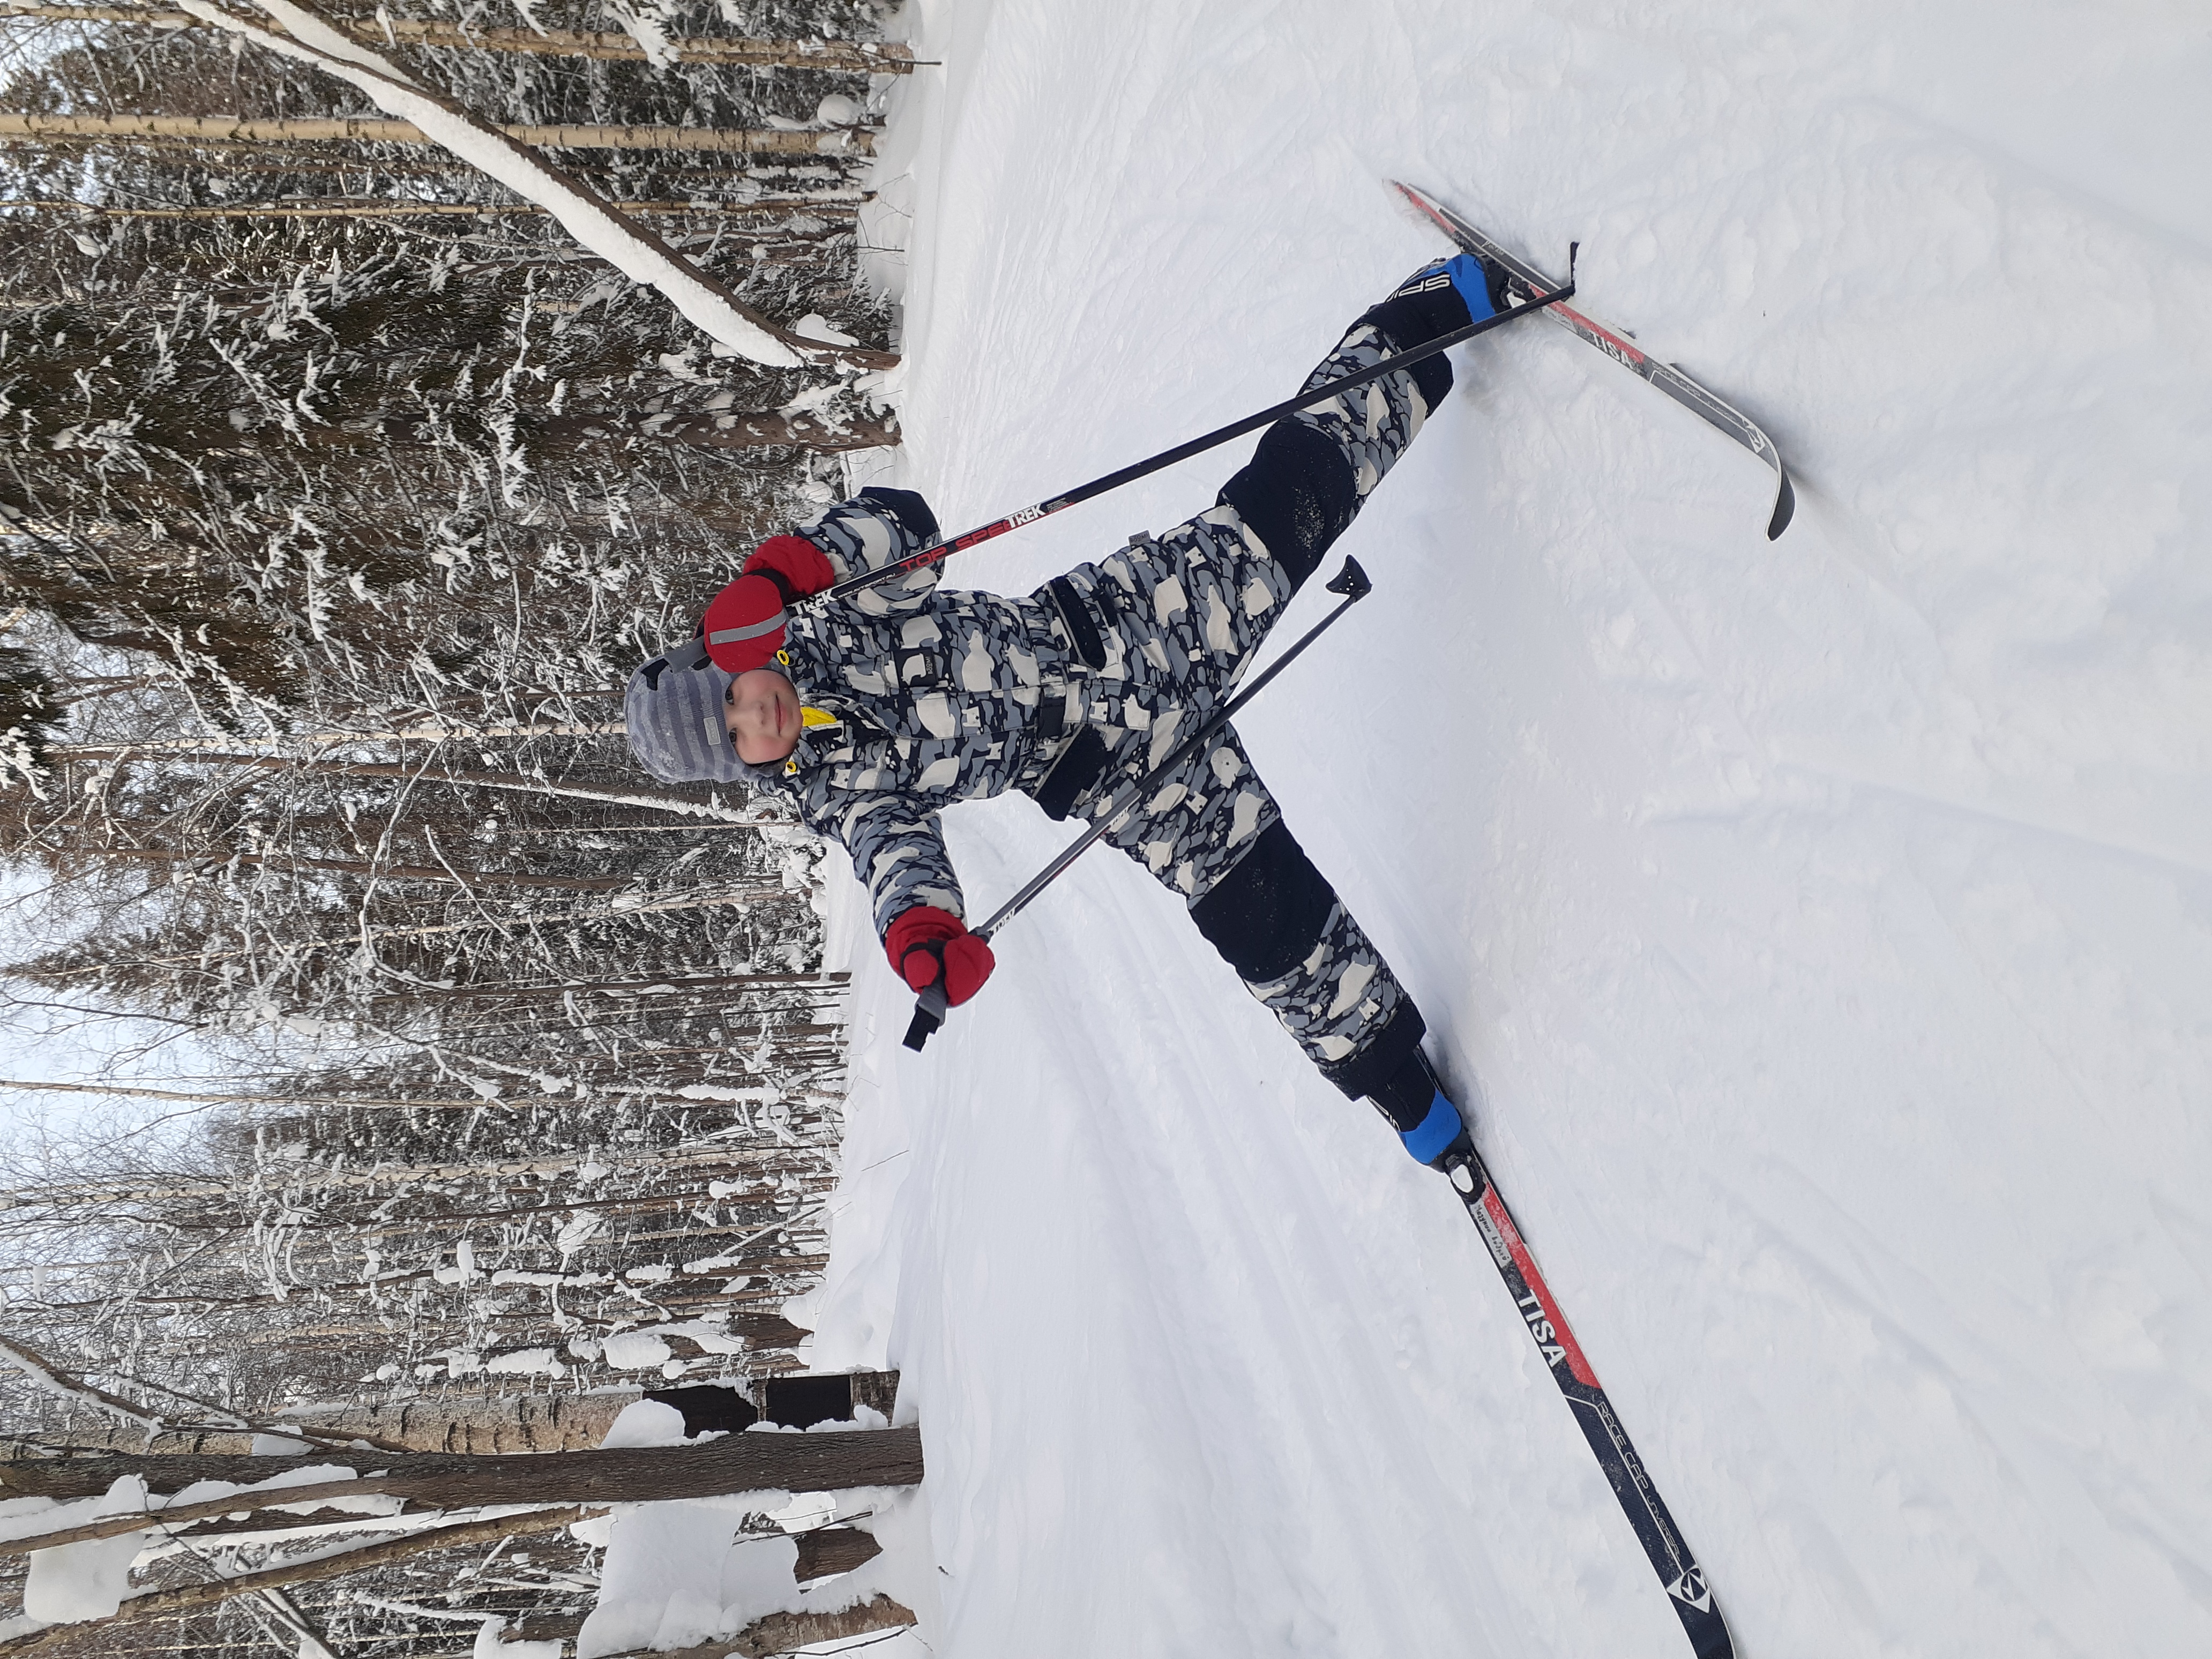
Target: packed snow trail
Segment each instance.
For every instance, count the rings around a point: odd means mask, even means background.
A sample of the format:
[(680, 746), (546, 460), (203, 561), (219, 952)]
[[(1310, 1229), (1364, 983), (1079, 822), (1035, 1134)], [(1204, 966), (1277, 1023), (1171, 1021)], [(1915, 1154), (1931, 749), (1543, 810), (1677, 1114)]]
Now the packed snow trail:
[[(2209, 36), (2185, 7), (1666, 6), (1163, 5), (920, 3), (918, 50), (947, 65), (894, 94), (913, 210), (902, 477), (968, 523), (1287, 393), (1346, 320), (1443, 244), (1392, 206), (1385, 177), (1426, 186), (1553, 268), (1579, 238), (1583, 296), (1759, 420), (1792, 464), (1799, 511), (1781, 543), (1762, 538), (1766, 469), (1558, 330), (1515, 330), (1459, 353), (1459, 388), (1346, 538), (1377, 589), (1239, 724), (1298, 836), (1413, 988), (1531, 1243), (1750, 1655), (2192, 1655), (2212, 1649), (2212, 203)], [(939, 1599), (922, 1635), (959, 1655), (1676, 1655), (1682, 1634), (1449, 1190), (1316, 1077), (1154, 884), (1119, 860), (1086, 859), (996, 941), (1001, 972), (921, 1057), (898, 1049), (912, 1001), (865, 937), (854, 945), (860, 1042), (818, 1358), (896, 1363), (925, 1431)], [(1205, 505), (1240, 457), (1232, 448), (962, 556), (951, 580), (1015, 591)], [(1010, 894), (1071, 832), (1012, 798), (949, 814), (951, 847), (979, 910)]]

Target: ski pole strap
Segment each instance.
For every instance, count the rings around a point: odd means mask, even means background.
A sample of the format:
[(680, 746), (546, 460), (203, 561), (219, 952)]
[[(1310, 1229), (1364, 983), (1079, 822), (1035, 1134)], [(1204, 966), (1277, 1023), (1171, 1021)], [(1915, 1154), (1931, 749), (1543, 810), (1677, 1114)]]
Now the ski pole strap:
[(1570, 280), (1559, 289), (1383, 359), (1364, 369), (1335, 378), (1234, 422), (951, 538), (936, 542), (884, 568), (849, 577), (802, 604), (829, 603), (896, 579), (1054, 513), (1091, 499), (1368, 383), (1407, 368), (1447, 349), (1566, 300), (1577, 292), (1571, 265)]

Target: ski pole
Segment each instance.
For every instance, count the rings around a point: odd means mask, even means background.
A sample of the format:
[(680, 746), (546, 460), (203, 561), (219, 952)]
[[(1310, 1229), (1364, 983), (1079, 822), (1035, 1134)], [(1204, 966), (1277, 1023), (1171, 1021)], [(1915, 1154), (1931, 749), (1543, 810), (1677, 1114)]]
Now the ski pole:
[(805, 603), (829, 603), (890, 580), (1125, 484), (1275, 422), (1279, 419), (1411, 366), (1454, 345), (1566, 300), (1576, 293), (1573, 270), (1578, 243), (1571, 245), (1569, 281), (1558, 289), (1438, 337), (1418, 347), (1385, 358), (1365, 369), (1338, 377), (1252, 415), (948, 540), (939, 540), (889, 566), (847, 578)]
[[(1342, 595), (1343, 600), (1246, 688), (1206, 721), (1194, 735), (1146, 774), (1127, 793), (1132, 802), (1141, 802), (1158, 783), (1199, 751), (1277, 676), (1354, 605), (1370, 592), (1373, 585), (1356, 560), (1347, 556), (1340, 573), (1326, 584), (1326, 591)], [(1123, 811), (1103, 810), (1083, 835), (1064, 849), (971, 934), (987, 943), (1008, 920), (1024, 908), (1134, 805)], [(942, 969), (935, 981), (918, 994), (915, 1013), (903, 1043), (918, 1053), (945, 1019), (949, 1010)]]

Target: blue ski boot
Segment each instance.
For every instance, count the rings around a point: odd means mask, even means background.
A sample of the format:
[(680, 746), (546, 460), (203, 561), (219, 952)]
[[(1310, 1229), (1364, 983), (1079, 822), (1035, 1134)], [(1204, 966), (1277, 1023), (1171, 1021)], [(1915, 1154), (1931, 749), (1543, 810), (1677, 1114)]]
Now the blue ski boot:
[[(1370, 307), (1359, 320), (1377, 329), (1392, 348), (1402, 351), (1496, 314), (1508, 306), (1504, 270), (1484, 265), (1474, 254), (1462, 252), (1421, 269), (1381, 303)], [(1453, 383), (1453, 370), (1443, 353), (1413, 366), (1409, 370), (1425, 404), (1432, 409), (1449, 392)]]
[[(1478, 321), (1509, 308), (1508, 274), (1502, 266), (1486, 265), (1471, 252), (1462, 252), (1418, 270), (1382, 303), (1386, 306), (1452, 292), (1467, 309), (1468, 321)], [(1462, 325), (1438, 313), (1424, 319), (1432, 325), (1427, 337)], [(1432, 311), (1434, 301), (1421, 308)]]
[(1417, 1048), (1370, 1098), (1397, 1131), (1406, 1149), (1415, 1160), (1449, 1175), (1463, 1194), (1470, 1189), (1462, 1171), (1476, 1172), (1483, 1168), (1474, 1149), (1470, 1127), (1454, 1103), (1444, 1093), (1425, 1055)]

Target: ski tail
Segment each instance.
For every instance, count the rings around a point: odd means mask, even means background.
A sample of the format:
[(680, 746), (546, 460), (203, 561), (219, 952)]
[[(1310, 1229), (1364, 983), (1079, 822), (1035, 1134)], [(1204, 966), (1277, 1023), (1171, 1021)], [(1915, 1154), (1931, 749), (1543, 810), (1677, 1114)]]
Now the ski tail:
[[(1561, 302), (1547, 308), (1553, 319), (1651, 384), (1758, 457), (1775, 472), (1775, 494), (1766, 533), (1770, 541), (1779, 537), (1795, 515), (1795, 494), (1789, 471), (1773, 443), (1755, 422), (1679, 368), (1644, 354), (1626, 332), (1599, 322), (1580, 310)], [(1391, 186), (1401, 198), (1465, 249), (1507, 272), (1509, 292), (1517, 304), (1544, 296), (1561, 286), (1457, 213), (1412, 185), (1393, 179)]]
[(1680, 1619), (1696, 1659), (1734, 1659), (1733, 1640), (1716, 1597), (1618, 1418), (1486, 1168), (1472, 1147), (1447, 1159), (1446, 1173), (1481, 1236), (1525, 1325), (1588, 1443)]

